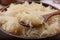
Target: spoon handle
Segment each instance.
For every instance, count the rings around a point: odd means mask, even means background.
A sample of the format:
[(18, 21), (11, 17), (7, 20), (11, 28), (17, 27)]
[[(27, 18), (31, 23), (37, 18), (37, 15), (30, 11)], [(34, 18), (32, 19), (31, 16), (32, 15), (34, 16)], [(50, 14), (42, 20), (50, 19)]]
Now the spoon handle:
[(57, 10), (53, 12), (43, 16), (45, 19), (46, 22), (50, 17), (57, 15), (60, 15), (60, 10)]

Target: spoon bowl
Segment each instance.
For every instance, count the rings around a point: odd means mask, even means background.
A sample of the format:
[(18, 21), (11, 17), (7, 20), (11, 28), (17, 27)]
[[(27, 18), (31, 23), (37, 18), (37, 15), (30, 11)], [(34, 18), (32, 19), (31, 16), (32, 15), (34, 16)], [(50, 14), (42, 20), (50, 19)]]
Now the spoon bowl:
[[(51, 19), (51, 17), (56, 15), (60, 15), (60, 10), (56, 10), (52, 12), (45, 15), (43, 15), (44, 21), (47, 22), (50, 17)], [(23, 24), (25, 23), (23, 21), (19, 21), (20, 24), (26, 27), (30, 27), (30, 25)], [(40, 26), (44, 23), (38, 25), (36, 26)], [(35, 27), (34, 25), (33, 27)]]

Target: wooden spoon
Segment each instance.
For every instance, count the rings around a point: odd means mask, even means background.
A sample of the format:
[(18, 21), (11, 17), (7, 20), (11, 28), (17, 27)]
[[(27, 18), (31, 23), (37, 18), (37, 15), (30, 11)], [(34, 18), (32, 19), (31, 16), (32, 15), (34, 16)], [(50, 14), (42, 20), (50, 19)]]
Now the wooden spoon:
[(60, 15), (60, 10), (57, 10), (48, 14), (44, 15), (43, 16), (45, 20), (46, 21), (53, 16), (58, 15)]
[[(60, 15), (60, 10), (57, 10), (48, 14), (44, 15), (43, 16), (46, 22), (47, 22), (50, 17), (51, 19), (51, 17), (56, 15)], [(27, 27), (31, 27), (29, 25), (25, 25), (24, 22), (18, 22), (22, 25)], [(41, 23), (40, 25), (42, 25)], [(38, 24), (38, 26), (39, 26), (39, 25)], [(34, 26), (33, 25), (33, 27), (34, 27)]]

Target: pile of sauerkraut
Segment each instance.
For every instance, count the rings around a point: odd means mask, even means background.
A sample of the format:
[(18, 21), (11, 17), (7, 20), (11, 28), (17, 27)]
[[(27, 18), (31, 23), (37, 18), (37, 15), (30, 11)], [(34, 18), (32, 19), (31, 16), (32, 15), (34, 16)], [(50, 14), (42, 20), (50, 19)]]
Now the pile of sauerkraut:
[[(41, 4), (43, 3), (40, 4), (32, 2), (30, 5), (28, 2), (26, 2), (22, 4), (12, 4), (8, 7), (10, 8), (7, 8), (7, 11), (0, 12), (0, 26), (6, 31), (10, 33), (18, 36), (24, 37), (37, 38), (35, 37), (39, 38), (44, 37), (57, 33), (59, 30), (60, 29), (59, 24), (60, 19), (57, 17), (60, 15), (54, 16), (51, 18), (46, 22), (44, 20), (43, 15), (45, 15), (51, 12), (55, 11), (55, 9), (52, 9), (50, 6), (46, 7)], [(21, 21), (25, 23), (25, 25), (28, 25), (29, 23), (30, 27), (26, 27), (20, 24), (19, 21)], [(36, 25), (40, 25), (40, 26), (38, 26)], [(37, 26), (37, 27), (33, 27), (35, 26)], [(43, 24), (41, 25), (39, 24)]]

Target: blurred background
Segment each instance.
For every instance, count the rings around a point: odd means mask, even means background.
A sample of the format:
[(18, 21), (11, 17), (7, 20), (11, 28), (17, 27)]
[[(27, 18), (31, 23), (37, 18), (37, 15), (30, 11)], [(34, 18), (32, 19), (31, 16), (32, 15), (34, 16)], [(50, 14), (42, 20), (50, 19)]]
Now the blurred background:
[(14, 2), (18, 2), (29, 1), (27, 2), (34, 1), (52, 1), (56, 3), (60, 3), (60, 0), (1, 0), (0, 3), (2, 4), (6, 4), (4, 5)]
[[(22, 2), (26, 1), (31, 2), (32, 1), (37, 2), (41, 2), (49, 4), (59, 9), (60, 9), (60, 0), (0, 0), (0, 9), (5, 5), (9, 5), (11, 3)], [(3, 6), (2, 7), (2, 5), (3, 5)]]

